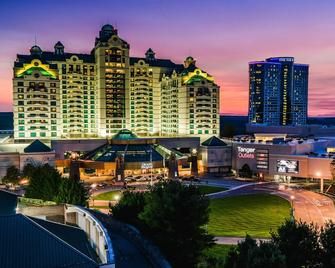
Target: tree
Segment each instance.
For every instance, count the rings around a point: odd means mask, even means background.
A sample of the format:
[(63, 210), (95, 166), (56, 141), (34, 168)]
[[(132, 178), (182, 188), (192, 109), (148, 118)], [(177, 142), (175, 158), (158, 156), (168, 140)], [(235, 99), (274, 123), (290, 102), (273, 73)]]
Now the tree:
[(247, 235), (244, 241), (238, 243), (237, 247), (232, 247), (228, 253), (225, 263), (224, 267), (235, 268), (261, 268), (265, 267), (272, 268), (285, 268), (285, 257), (280, 251), (276, 245), (271, 242), (260, 242), (259, 246), (254, 239)]
[(203, 250), (213, 245), (213, 237), (209, 235), (204, 227), (208, 223), (209, 217), (209, 199), (201, 193), (198, 187), (194, 186), (187, 186), (175, 181), (162, 182), (152, 186), (150, 192), (146, 197), (146, 204), (143, 211), (139, 215), (139, 219), (143, 221), (149, 228), (147, 235), (161, 250), (171, 263), (173, 267), (195, 267)]
[(315, 267), (320, 264), (321, 254), (321, 250), (320, 245), (318, 239), (318, 231), (315, 225), (301, 222), (286, 220), (284, 224), (278, 228), (277, 233), (272, 233), (272, 242), (277, 245), (279, 249), (285, 256), (286, 260), (286, 264), (288, 268), (305, 267)]
[(31, 173), (31, 177), (29, 181), (29, 185), (27, 187), (26, 191), (25, 196), (30, 198), (34, 198), (51, 201), (56, 201), (59, 188), (61, 181), (61, 176), (57, 170), (46, 163), (45, 165), (35, 167), (35, 168)]
[(335, 224), (332, 222), (327, 222), (323, 228), (321, 228), (320, 237), (320, 242), (322, 246), (322, 258), (323, 267), (335, 267), (335, 249), (334, 245), (335, 241)]
[(83, 206), (87, 206), (88, 202), (89, 195), (83, 184), (79, 179), (75, 178), (62, 178), (61, 181), (56, 199), (57, 203), (64, 203), (78, 205)]
[(35, 170), (35, 166), (30, 163), (27, 163), (24, 167), (22, 172), (22, 176), (28, 178), (26, 179), (30, 179), (32, 176)]
[(15, 185), (19, 183), (20, 177), (20, 172), (18, 168), (15, 166), (13, 165), (7, 168), (7, 170), (6, 175), (3, 177), (2, 182), (7, 183), (11, 183)]
[(139, 192), (125, 191), (117, 204), (111, 208), (111, 212), (114, 218), (118, 220), (122, 221), (135, 226), (143, 230), (143, 224), (139, 218), (139, 214), (144, 210), (145, 202), (145, 197), (143, 192)]
[(244, 164), (240, 170), (239, 175), (240, 173), (240, 176), (248, 178), (252, 178), (252, 171), (249, 166), (248, 164)]

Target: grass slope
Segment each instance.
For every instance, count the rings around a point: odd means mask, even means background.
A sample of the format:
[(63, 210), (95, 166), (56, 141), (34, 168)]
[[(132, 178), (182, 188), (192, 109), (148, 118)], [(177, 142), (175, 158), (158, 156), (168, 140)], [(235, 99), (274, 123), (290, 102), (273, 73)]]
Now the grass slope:
[(116, 197), (121, 195), (121, 191), (117, 190), (113, 190), (115, 191), (111, 191), (100, 194), (94, 197), (94, 200), (112, 200), (112, 201), (116, 200)]
[(227, 189), (223, 187), (211, 186), (203, 185), (199, 185), (199, 187), (200, 191), (204, 194), (207, 194), (219, 192), (227, 190)]
[(209, 233), (215, 236), (230, 236), (243, 237), (248, 234), (254, 237), (270, 237), (270, 231), (276, 231), (278, 227), (282, 224), (285, 219), (290, 217), (290, 205), (288, 201), (277, 196), (266, 194), (256, 194), (254, 195), (248, 195), (231, 197), (211, 200), (210, 209), (210, 220), (208, 226)]

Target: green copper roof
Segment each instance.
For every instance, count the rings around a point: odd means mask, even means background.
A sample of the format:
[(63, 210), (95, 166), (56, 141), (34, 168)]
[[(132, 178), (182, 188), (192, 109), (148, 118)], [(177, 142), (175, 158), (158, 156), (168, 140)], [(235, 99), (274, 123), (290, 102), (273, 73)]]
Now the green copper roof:
[(208, 139), (201, 144), (203, 146), (227, 146), (227, 144), (220, 139), (215, 136), (212, 136), (212, 137)]
[(199, 75), (194, 75), (196, 76), (192, 76), (189, 80), (187, 80), (186, 84), (192, 84), (194, 82), (199, 82), (203, 80), (205, 78)]
[(27, 153), (44, 152), (51, 152), (52, 150), (46, 145), (40, 141), (38, 140), (34, 140), (30, 145), (25, 148), (24, 147), (24, 152)]
[(17, 76), (17, 77), (21, 77), (25, 75), (30, 75), (36, 70), (40, 72), (43, 76), (52, 77), (50, 78), (56, 79), (56, 77), (52, 74), (47, 71), (41, 67), (37, 66), (38, 67), (32, 67), (22, 73), (18, 75)]
[(118, 140), (122, 140), (137, 139), (138, 137), (133, 133), (129, 130), (127, 129), (123, 129), (119, 131), (113, 138), (113, 139)]

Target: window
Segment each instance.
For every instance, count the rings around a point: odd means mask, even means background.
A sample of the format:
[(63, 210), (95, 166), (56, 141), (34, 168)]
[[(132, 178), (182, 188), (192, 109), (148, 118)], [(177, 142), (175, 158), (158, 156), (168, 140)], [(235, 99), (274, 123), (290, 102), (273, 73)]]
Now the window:
[(40, 135), (40, 137), (46, 137), (46, 133), (45, 132), (41, 132)]
[(36, 137), (36, 132), (31, 132), (30, 135), (30, 137)]
[(24, 114), (23, 113), (19, 113), (18, 116), (20, 118), (24, 118)]
[(18, 86), (24, 86), (24, 83), (22, 82), (18, 82)]
[(25, 129), (25, 127), (23, 126), (19, 126), (18, 130), (19, 128), (19, 131), (24, 131)]
[(19, 133), (19, 137), (21, 138), (25, 137), (25, 133)]

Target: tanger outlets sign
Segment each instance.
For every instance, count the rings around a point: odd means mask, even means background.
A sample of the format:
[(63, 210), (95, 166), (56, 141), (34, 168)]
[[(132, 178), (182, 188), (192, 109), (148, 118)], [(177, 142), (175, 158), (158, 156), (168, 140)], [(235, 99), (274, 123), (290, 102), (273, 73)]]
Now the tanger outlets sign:
[(238, 154), (238, 158), (243, 158), (254, 159), (255, 157), (255, 148), (247, 148), (238, 146), (237, 148)]

